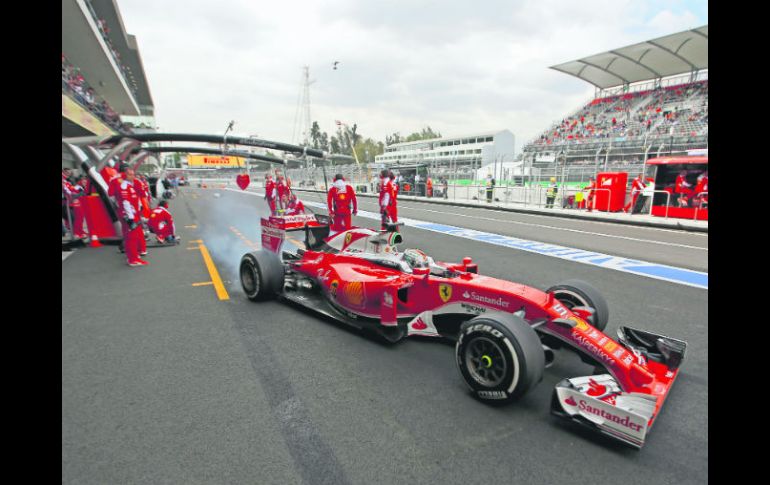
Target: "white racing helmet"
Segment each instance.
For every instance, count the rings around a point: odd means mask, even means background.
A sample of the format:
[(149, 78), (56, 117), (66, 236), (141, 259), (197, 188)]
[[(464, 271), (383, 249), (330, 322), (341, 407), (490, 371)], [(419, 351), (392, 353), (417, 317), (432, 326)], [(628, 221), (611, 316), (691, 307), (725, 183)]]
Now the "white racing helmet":
[(411, 268), (429, 268), (429, 259), (427, 255), (423, 252), (417, 249), (408, 249), (404, 251), (403, 256), (404, 259)]

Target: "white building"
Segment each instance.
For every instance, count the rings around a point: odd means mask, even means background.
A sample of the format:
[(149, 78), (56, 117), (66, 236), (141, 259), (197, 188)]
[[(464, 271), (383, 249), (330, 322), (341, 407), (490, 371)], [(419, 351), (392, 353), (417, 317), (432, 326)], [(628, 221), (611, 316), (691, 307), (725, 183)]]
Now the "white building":
[(375, 163), (391, 167), (399, 165), (421, 163), (428, 164), (433, 168), (442, 167), (472, 171), (484, 166), (512, 162), (514, 158), (515, 140), (514, 134), (508, 130), (501, 130), (467, 135), (399, 143), (387, 146), (384, 153), (375, 157)]

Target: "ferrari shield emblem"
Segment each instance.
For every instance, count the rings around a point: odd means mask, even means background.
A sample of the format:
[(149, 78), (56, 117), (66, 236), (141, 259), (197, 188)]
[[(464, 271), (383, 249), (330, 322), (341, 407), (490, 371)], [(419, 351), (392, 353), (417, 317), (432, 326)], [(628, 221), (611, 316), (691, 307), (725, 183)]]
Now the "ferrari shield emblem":
[(345, 237), (345, 245), (349, 244), (351, 241), (353, 233), (348, 232)]
[(452, 293), (452, 289), (451, 285), (447, 284), (440, 284), (439, 287), (439, 294), (442, 301), (446, 303), (451, 297)]

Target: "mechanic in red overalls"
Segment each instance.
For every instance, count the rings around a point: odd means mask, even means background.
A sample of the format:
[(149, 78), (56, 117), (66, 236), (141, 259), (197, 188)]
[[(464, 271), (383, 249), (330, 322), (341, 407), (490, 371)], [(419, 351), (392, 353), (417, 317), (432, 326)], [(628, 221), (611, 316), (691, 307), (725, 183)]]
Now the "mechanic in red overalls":
[(351, 203), (352, 205), (352, 214), (357, 215), (357, 200), (355, 192), (352, 186), (345, 181), (342, 174), (336, 174), (332, 187), (327, 196), (327, 202), (329, 213), (332, 218), (331, 230), (338, 232), (351, 229), (352, 225), (351, 216)]
[(289, 198), (288, 204), (285, 210), (284, 215), (293, 215), (304, 214), (305, 212), (304, 204), (297, 198), (296, 194), (292, 193)]
[(269, 173), (265, 173), (265, 199), (269, 206), (271, 211), (271, 215), (276, 215), (276, 202), (277, 194), (276, 185)]
[(589, 191), (588, 192), (586, 206), (588, 212), (592, 212), (593, 208), (594, 195), (594, 191), (597, 187), (596, 181), (595, 177), (590, 177), (590, 181), (589, 185), (584, 189)]
[(397, 212), (397, 198), (400, 191), (400, 184), (393, 184), (392, 182), (395, 178), (393, 171), (389, 171), (389, 176), (391, 181), (391, 185), (392, 189), (390, 201), (388, 208), (389, 212), (389, 216), (392, 223), (396, 223), (398, 221)]
[(388, 223), (393, 222), (391, 218), (391, 212), (390, 208), (391, 204), (391, 200), (394, 196), (395, 192), (392, 181), (390, 172), (386, 169), (383, 169), (380, 174), (381, 179), (380, 182), (379, 205), (381, 217), (381, 229), (385, 230)]
[(73, 187), (74, 191), (71, 201), (71, 207), (73, 211), (73, 234), (76, 239), (82, 239), (88, 237), (83, 228), (83, 222), (85, 217), (85, 213), (83, 205), (80, 199), (87, 194), (87, 178), (81, 175)]
[(152, 232), (156, 235), (158, 242), (165, 243), (170, 243), (177, 242), (179, 238), (175, 234), (175, 226), (173, 220), (173, 218), (168, 210), (168, 202), (165, 200), (161, 200), (156, 208), (152, 210), (148, 222), (148, 226)]
[(144, 236), (140, 222), (139, 205), (139, 197), (134, 187), (135, 174), (133, 169), (127, 168), (119, 179), (116, 191), (116, 195), (123, 233), (125, 252), (127, 256), (127, 261), (129, 266), (142, 266), (149, 265), (149, 262), (143, 260), (139, 257), (140, 249), (144, 241)]
[(279, 203), (279, 207), (282, 209), (286, 209), (289, 200), (290, 190), (286, 183), (283, 175), (277, 175), (276, 190), (277, 196)]
[(687, 170), (682, 170), (676, 179), (674, 191), (675, 194), (679, 194), (679, 197), (676, 198), (678, 202), (681, 207), (685, 207), (689, 205), (689, 199), (693, 196), (693, 192), (692, 185), (686, 181)]
[(113, 166), (114, 161), (110, 160), (105, 165), (99, 172), (103, 179), (105, 183), (109, 186), (110, 182), (115, 178), (119, 176), (119, 172)]
[(694, 194), (695, 198), (694, 201), (698, 202), (702, 206), (708, 203), (708, 172), (707, 170), (698, 176), (695, 188), (694, 189)]
[[(138, 200), (138, 208), (137, 208), (141, 222), (146, 222), (150, 215), (149, 198), (148, 199), (149, 193), (146, 189), (147, 186), (143, 182), (140, 177), (135, 175), (133, 182), (134, 189), (137, 194)], [(140, 256), (147, 255), (146, 240), (144, 230), (142, 228), (142, 236), (140, 240), (139, 251)]]
[(628, 204), (624, 208), (624, 212), (628, 213), (630, 209), (633, 214), (633, 209), (641, 192), (647, 185), (643, 178), (643, 174), (641, 172), (632, 182), (631, 199)]

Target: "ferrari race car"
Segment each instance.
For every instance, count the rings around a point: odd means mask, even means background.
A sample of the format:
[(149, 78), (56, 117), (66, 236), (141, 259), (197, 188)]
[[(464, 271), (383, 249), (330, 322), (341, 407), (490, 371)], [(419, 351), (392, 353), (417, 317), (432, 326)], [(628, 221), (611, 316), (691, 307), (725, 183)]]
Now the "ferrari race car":
[[(686, 349), (686, 342), (629, 327), (619, 327), (617, 341), (603, 333), (609, 318), (608, 304), (596, 289), (584, 281), (570, 280), (543, 290), (479, 274), (479, 267), (467, 256), (459, 263), (438, 262), (420, 250), (398, 248), (404, 242), (396, 224), (383, 231), (355, 228), (329, 236), (328, 216), (308, 215), (262, 218), (262, 249), (244, 255), (240, 263), (240, 280), (246, 296), (254, 301), (280, 297), (357, 328), (374, 332), (392, 343), (409, 336), (443, 337), (455, 341), (456, 364), (462, 377), (478, 400), (493, 403), (506, 403), (523, 395), (542, 379), (544, 369), (553, 363), (556, 348), (572, 349), (598, 370), (594, 375), (564, 379), (555, 386), (550, 411), (640, 449), (675, 380)], [(283, 250), (286, 237), (291, 232), (304, 233), (304, 246), (295, 251)]]

